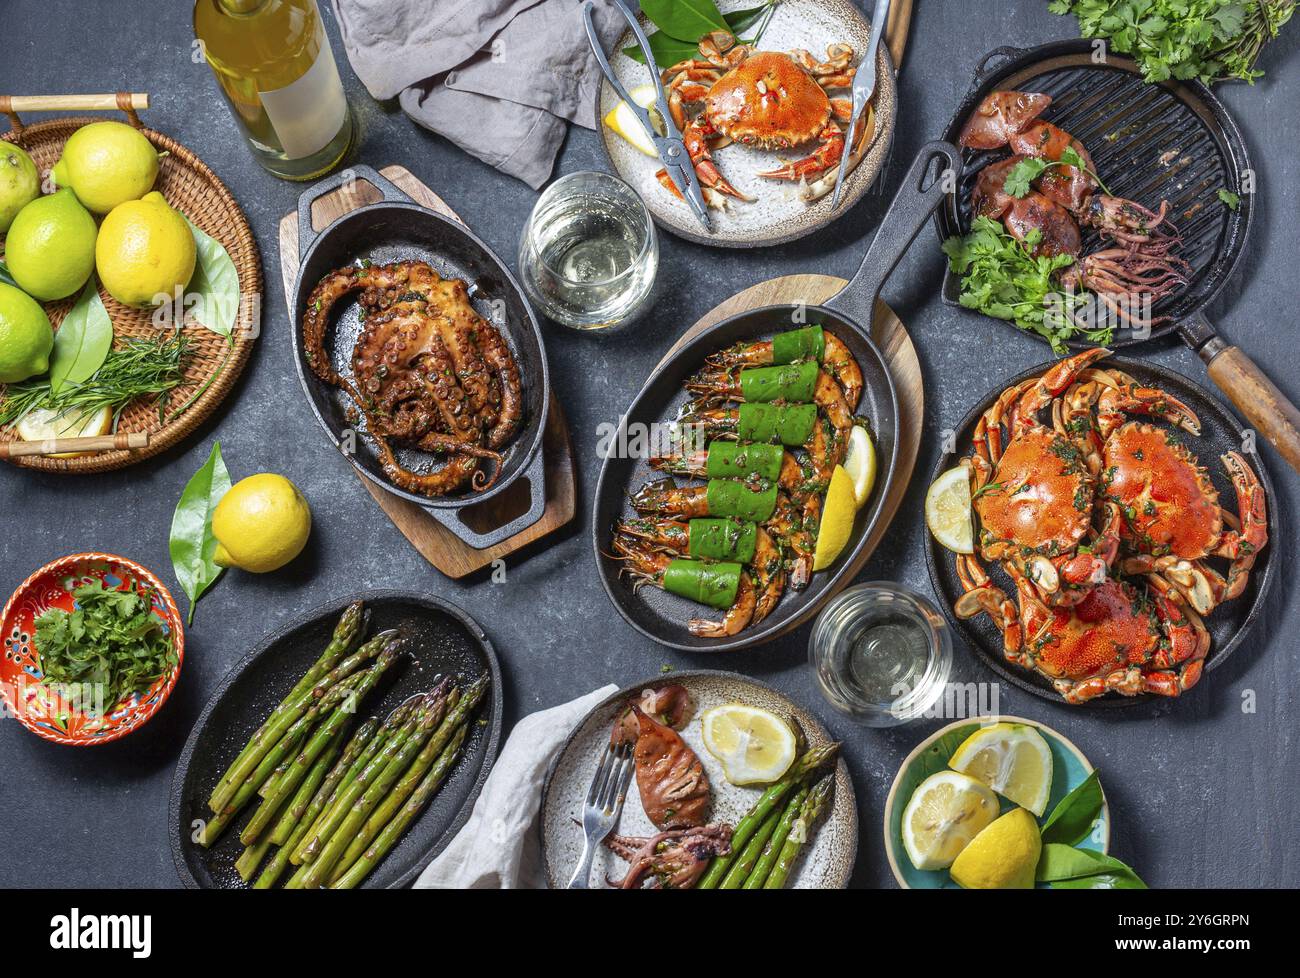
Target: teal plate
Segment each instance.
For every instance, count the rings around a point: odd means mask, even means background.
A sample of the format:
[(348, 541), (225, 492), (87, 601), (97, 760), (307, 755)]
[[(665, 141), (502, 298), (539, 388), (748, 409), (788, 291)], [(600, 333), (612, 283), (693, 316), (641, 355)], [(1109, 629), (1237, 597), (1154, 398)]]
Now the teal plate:
[[(886, 801), (884, 815), (884, 835), (886, 854), (893, 874), (900, 887), (922, 889), (947, 888), (958, 889), (946, 870), (926, 871), (915, 869), (906, 853), (901, 834), (902, 814), (915, 788), (926, 778), (939, 771), (946, 770), (948, 760), (963, 741), (983, 724), (980, 718), (957, 721), (942, 728), (921, 742), (908, 756), (900, 767)], [(1026, 724), (1038, 730), (1048, 743), (1053, 759), (1053, 784), (1044, 819), (1068, 793), (1083, 782), (1094, 769), (1086, 756), (1067, 738), (1041, 723), (1014, 716), (999, 716), (998, 721)], [(1108, 853), (1110, 840), (1110, 816), (1108, 803), (1104, 801), (1096, 829), (1079, 847)], [(1000, 797), (1003, 813), (1016, 806)]]

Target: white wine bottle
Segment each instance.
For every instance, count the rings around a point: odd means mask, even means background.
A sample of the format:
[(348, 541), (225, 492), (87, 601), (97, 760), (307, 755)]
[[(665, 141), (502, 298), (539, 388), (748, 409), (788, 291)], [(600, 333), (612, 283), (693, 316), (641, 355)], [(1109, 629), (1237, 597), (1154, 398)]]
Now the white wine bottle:
[(222, 91), (258, 162), (273, 174), (291, 180), (308, 180), (329, 171), (343, 158), (352, 143), (354, 124), (332, 51), (315, 0), (195, 0), (194, 27), (198, 47), (215, 74)]

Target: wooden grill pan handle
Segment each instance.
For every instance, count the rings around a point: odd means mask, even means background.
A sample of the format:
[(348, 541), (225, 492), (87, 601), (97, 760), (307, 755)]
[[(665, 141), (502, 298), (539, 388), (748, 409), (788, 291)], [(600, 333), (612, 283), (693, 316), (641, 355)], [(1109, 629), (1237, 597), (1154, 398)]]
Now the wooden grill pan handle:
[(144, 128), (136, 112), (149, 108), (149, 93), (116, 92), (118, 93), (27, 96), (0, 95), (0, 111), (9, 116), (14, 132), (20, 132), (24, 127), (18, 112), (123, 111), (135, 128)]
[(1201, 348), (1200, 354), (1207, 364), (1209, 376), (1261, 436), (1270, 443), (1295, 470), (1300, 472), (1300, 412), (1290, 400), (1241, 349), (1216, 338)]

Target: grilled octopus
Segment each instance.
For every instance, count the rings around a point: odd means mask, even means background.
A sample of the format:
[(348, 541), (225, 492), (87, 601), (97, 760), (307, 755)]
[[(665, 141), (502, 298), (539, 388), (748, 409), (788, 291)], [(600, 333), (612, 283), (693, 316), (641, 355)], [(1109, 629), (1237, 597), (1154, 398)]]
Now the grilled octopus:
[[(1156, 212), (1132, 201), (1100, 193), (1089, 151), (1066, 131), (1039, 118), (1053, 100), (1046, 94), (997, 90), (986, 97), (964, 125), (959, 141), (963, 147), (981, 150), (1009, 147), (1015, 155), (988, 165), (979, 173), (970, 198), (973, 213), (1001, 221), (1011, 235), (1023, 243), (1034, 230), (1040, 235), (1032, 250), (1035, 255), (1082, 254), (1081, 225), (1096, 229), (1114, 244), (1091, 253), (1060, 273), (1061, 285), (1091, 290), (1118, 316), (1132, 322), (1131, 310), (1145, 297), (1155, 302), (1185, 283), (1186, 264), (1174, 252), (1181, 241), (1166, 218), (1168, 203), (1163, 201)], [(1027, 194), (1018, 198), (1004, 190), (1005, 180), (1017, 163), (1031, 156), (1057, 164), (1044, 169)], [(1078, 155), (1083, 168), (1059, 163), (1068, 147)]]
[[(481, 491), (496, 479), (479, 468), (484, 459), (500, 463), (502, 450), (518, 432), (523, 422), (521, 377), (508, 346), (497, 329), (474, 311), (464, 281), (443, 278), (426, 262), (410, 261), (378, 266), (348, 266), (328, 273), (309, 295), (302, 327), (307, 361), (319, 378), (345, 391), (357, 405), (376, 444), (385, 473), (399, 488), (432, 496), (455, 493), (468, 483)], [(343, 297), (361, 291), (362, 330), (352, 353), (352, 379), (344, 378), (333, 367), (324, 345), (333, 306)], [(402, 466), (394, 455), (391, 442), (449, 456), (447, 463), (435, 473), (419, 473)]]
[[(605, 839), (605, 846), (630, 864), (628, 872), (621, 881), (608, 881), (610, 885), (624, 889), (688, 889), (694, 886), (715, 856), (726, 856), (730, 851), (732, 828), (726, 823), (670, 830), (646, 838), (611, 835)], [(648, 876), (649, 886), (643, 886)]]

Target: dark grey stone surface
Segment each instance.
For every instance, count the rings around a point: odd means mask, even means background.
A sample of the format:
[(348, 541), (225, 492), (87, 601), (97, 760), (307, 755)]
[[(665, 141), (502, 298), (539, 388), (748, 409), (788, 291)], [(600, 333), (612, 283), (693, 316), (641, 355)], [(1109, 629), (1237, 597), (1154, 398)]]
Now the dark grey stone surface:
[[(589, 337), (548, 324), (545, 333), (554, 385), (567, 413), (580, 463), (580, 510), (573, 524), (536, 553), (509, 562), (507, 581), (449, 581), (428, 566), (388, 522), (312, 418), (295, 376), (278, 267), (277, 224), (302, 188), (266, 175), (249, 157), (205, 64), (192, 62), (189, 11), (184, 3), (135, 0), (5, 0), (0, 93), (148, 90), (154, 98), (146, 122), (189, 145), (224, 179), (247, 212), (263, 254), (267, 285), (263, 337), (225, 409), (180, 447), (149, 463), (94, 478), (58, 478), (0, 465), (0, 597), (46, 560), (91, 547), (131, 556), (172, 581), (166, 540), (176, 496), (218, 439), (234, 479), (265, 470), (282, 472), (301, 486), (315, 513), (308, 552), (284, 571), (264, 577), (230, 572), (202, 601), (188, 635), (185, 669), (174, 697), (147, 727), (119, 743), (76, 750), (44, 742), (10, 721), (0, 724), (0, 836), (10, 841), (0, 865), (0, 885), (158, 887), (178, 885), (166, 838), (168, 793), (175, 759), (195, 718), (219, 678), (260, 637), (302, 609), (341, 601), (360, 586), (410, 587), (435, 593), (463, 606), (487, 628), (504, 662), (508, 722), (611, 681), (633, 683), (667, 667), (727, 667), (767, 680), (819, 713), (845, 742), (862, 812), (857, 885), (893, 886), (881, 845), (881, 807), (900, 759), (939, 721), (883, 732), (857, 728), (820, 702), (806, 665), (807, 628), (754, 652), (718, 659), (675, 654), (640, 637), (611, 609), (594, 573), (588, 527), (598, 424), (616, 419), (648, 372), (687, 324), (734, 291), (775, 275), (805, 271), (851, 275), (907, 161), (922, 143), (936, 136), (969, 82), (976, 60), (992, 47), (1074, 36), (1074, 21), (1049, 15), (1043, 1), (921, 0), (900, 81), (898, 123), (891, 162), (874, 192), (837, 224), (800, 242), (763, 251), (712, 251), (665, 236), (657, 304), (647, 321), (622, 336)], [(1115, 852), (1156, 886), (1268, 886), (1300, 884), (1300, 857), (1292, 840), (1300, 789), (1296, 771), (1298, 588), (1288, 580), (1295, 536), (1272, 542), (1286, 554), (1281, 580), (1248, 644), (1186, 699), (1107, 714), (1076, 712), (1004, 687), (1002, 709), (1053, 725), (1077, 743), (1099, 767), (1114, 811)], [(1300, 398), (1295, 315), (1299, 168), (1293, 142), (1300, 85), (1300, 27), (1293, 24), (1263, 58), (1268, 75), (1258, 86), (1224, 85), (1219, 91), (1240, 122), (1259, 173), (1258, 219), (1243, 267), (1210, 314), (1295, 399)], [(921, 504), (941, 432), (998, 381), (1047, 358), (1047, 350), (1032, 339), (939, 304), (940, 254), (927, 229), (884, 290), (916, 340), (926, 376), (925, 438), (915, 480), (892, 528), (860, 579), (897, 579), (927, 594)], [(410, 124), (392, 104), (375, 104), (346, 67), (332, 16), (325, 13), (363, 137), (355, 158), (375, 166), (401, 162), (438, 192), (511, 264), (535, 193)], [(604, 166), (595, 135), (575, 129), (558, 160), (558, 174)], [(1267, 450), (1282, 519), (1291, 524), (1300, 502), (1300, 478)], [(1201, 362), (1177, 343), (1155, 344), (1142, 353), (1204, 382)], [(967, 682), (994, 678), (958, 641), (954, 679)], [(1257, 698), (1257, 713), (1242, 710), (1248, 690)]]

